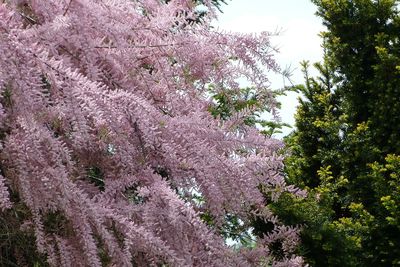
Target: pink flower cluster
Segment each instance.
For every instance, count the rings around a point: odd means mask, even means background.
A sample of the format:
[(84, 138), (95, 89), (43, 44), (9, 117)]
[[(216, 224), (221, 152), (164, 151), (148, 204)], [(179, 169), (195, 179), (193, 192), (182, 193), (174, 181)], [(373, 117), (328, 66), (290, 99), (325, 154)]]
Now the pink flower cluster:
[[(13, 206), (9, 193), (17, 194), (31, 214), (23, 231), (34, 231), (38, 251), (46, 256), (51, 266), (102, 266), (99, 250), (107, 255), (112, 266), (161, 266), (255, 266), (266, 264), (277, 266), (302, 266), (302, 259), (292, 255), (293, 242), (297, 240), (296, 230), (279, 224), (278, 219), (265, 209), (264, 193), (269, 192), (275, 196), (281, 192), (289, 190), (280, 174), (283, 159), (276, 154), (281, 146), (279, 141), (262, 137), (256, 129), (245, 127), (238, 115), (223, 123), (208, 113), (210, 85), (216, 93), (225, 90), (239, 90), (237, 79), (243, 77), (253, 84), (260, 93), (269, 94), (265, 69), (276, 70), (277, 66), (272, 58), (268, 34), (248, 35), (219, 32), (209, 26), (215, 13), (211, 4), (201, 23), (191, 22), (198, 15), (192, 1), (174, 0), (164, 3), (158, 0), (129, 1), (125, 0), (73, 0), (54, 1), (32, 0), (28, 1), (6, 1), (0, 4), (0, 121), (1, 142), (0, 211)], [(275, 224), (274, 232), (257, 241), (255, 249), (234, 250), (226, 245), (218, 230), (228, 214), (233, 214), (248, 224), (256, 213)], [(286, 255), (284, 259), (274, 259), (269, 253), (268, 244), (275, 240), (283, 240)], [(44, 222), (49, 214), (57, 214), (62, 217), (58, 231), (48, 231)], [(208, 213), (214, 222), (207, 225), (200, 217)], [(194, 192), (202, 199), (195, 201)]]

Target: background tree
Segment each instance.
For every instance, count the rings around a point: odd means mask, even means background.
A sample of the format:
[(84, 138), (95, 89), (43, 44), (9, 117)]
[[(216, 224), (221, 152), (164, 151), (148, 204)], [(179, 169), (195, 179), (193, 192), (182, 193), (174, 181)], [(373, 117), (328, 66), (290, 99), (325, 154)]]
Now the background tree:
[[(48, 1), (3, 1), (0, 5), (0, 142), (1, 173), (0, 180), (0, 265), (13, 266), (156, 266), (160, 265), (179, 266), (302, 266), (302, 259), (292, 254), (297, 240), (296, 228), (284, 226), (267, 207), (263, 193), (267, 192), (273, 201), (283, 192), (298, 190), (286, 185), (281, 174), (282, 160), (278, 152), (282, 145), (279, 141), (261, 135), (258, 130), (246, 124), (247, 113), (233, 111), (229, 119), (213, 118), (209, 112), (211, 105), (208, 85), (212, 84), (216, 93), (240, 91), (237, 79), (247, 76), (256, 95), (266, 94), (268, 82), (264, 69), (275, 70), (276, 65), (272, 58), (268, 34), (248, 35), (215, 32), (208, 24), (216, 12), (210, 1), (203, 1), (208, 8), (200, 23), (187, 23), (199, 15), (192, 1), (175, 0), (167, 3), (160, 1)], [(262, 218), (272, 226), (267, 236), (257, 239), (254, 247), (234, 250), (224, 244), (224, 226), (234, 218), (241, 225), (249, 225), (255, 217)], [(281, 244), (281, 252), (278, 258), (269, 249), (277, 243)]]
[(289, 195), (283, 195), (277, 203), (270, 205), (273, 209), (287, 224), (302, 225), (301, 242), (299, 253), (305, 256), (308, 262), (313, 266), (354, 266), (358, 265), (361, 251), (359, 239), (365, 234), (365, 227), (360, 227), (359, 222), (347, 222), (346, 227), (340, 229), (340, 218), (348, 218), (352, 216), (359, 216), (363, 223), (368, 223), (371, 218), (359, 205), (346, 206), (346, 189), (349, 183), (348, 179), (341, 174), (340, 160), (344, 154), (342, 139), (346, 116), (342, 112), (340, 96), (337, 92), (336, 77), (326, 56), (324, 64), (314, 64), (320, 75), (316, 78), (308, 76), (308, 63), (304, 61), (303, 65), (306, 83), (296, 88), (302, 93), (296, 116), (296, 129), (292, 134), (285, 138), (288, 156), (285, 161), (285, 173), (289, 182), (304, 188), (308, 191), (308, 196), (304, 199), (293, 198)]
[[(323, 34), (326, 56), (322, 65), (316, 65), (321, 74), (316, 78), (306, 77), (306, 85), (301, 90), (304, 94), (305, 100), (301, 101), (296, 118), (296, 130), (287, 141), (292, 153), (286, 162), (286, 171), (288, 180), (300, 186), (308, 187), (310, 192), (309, 197), (294, 206), (290, 204), (294, 202), (291, 197), (284, 198), (277, 204), (281, 209), (280, 215), (286, 218), (287, 223), (303, 223), (305, 227), (302, 233), (302, 252), (309, 262), (317, 266), (398, 266), (400, 262), (399, 254), (400, 238), (398, 222), (395, 218), (399, 208), (397, 173), (400, 134), (399, 95), (400, 85), (399, 66), (400, 55), (398, 33), (400, 29), (400, 21), (397, 7), (399, 1), (347, 0), (312, 0), (318, 6), (318, 13), (327, 29)], [(327, 72), (332, 79), (332, 83), (327, 82)]]

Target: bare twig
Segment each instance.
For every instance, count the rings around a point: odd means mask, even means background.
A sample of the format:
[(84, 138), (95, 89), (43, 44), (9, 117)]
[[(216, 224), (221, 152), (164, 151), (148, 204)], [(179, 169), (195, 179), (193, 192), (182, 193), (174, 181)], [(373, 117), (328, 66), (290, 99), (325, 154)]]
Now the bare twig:
[(127, 47), (111, 46), (95, 46), (94, 48), (112, 49), (121, 48), (121, 49), (128, 48), (153, 48), (166, 47), (180, 45), (185, 45), (188, 43), (173, 43), (171, 44), (167, 44), (149, 45), (132, 45)]
[(72, 0), (70, 0), (63, 14), (63, 16), (65, 16), (69, 9), (72, 2)]

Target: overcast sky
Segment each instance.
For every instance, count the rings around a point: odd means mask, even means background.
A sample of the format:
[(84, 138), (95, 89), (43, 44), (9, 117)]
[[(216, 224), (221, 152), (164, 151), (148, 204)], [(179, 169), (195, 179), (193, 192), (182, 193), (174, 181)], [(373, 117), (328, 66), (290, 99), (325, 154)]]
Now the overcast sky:
[[(292, 80), (296, 83), (302, 83), (303, 80), (299, 65), (299, 61), (306, 60), (313, 62), (320, 61), (322, 57), (321, 40), (317, 34), (324, 29), (320, 19), (314, 15), (316, 7), (308, 0), (228, 0), (226, 5), (222, 7), (223, 12), (220, 16), (216, 26), (224, 30), (249, 33), (254, 32), (268, 31), (271, 32), (280, 31), (280, 36), (272, 38), (273, 45), (279, 47), (280, 53), (275, 57), (278, 63), (283, 69), (289, 65), (293, 71)], [(282, 121), (292, 124), (294, 123), (293, 117), (297, 103), (297, 97), (294, 93), (281, 99), (283, 107), (281, 113)], [(283, 86), (282, 77), (275, 76), (271, 78), (273, 88), (280, 88)], [(286, 129), (285, 134), (289, 133), (291, 129)]]

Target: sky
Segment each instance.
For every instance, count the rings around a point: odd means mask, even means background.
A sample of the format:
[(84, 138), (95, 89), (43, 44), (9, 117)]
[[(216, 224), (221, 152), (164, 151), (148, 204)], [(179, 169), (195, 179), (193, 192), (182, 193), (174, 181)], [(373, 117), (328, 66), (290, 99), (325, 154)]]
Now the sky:
[[(246, 33), (255, 33), (264, 31), (273, 32), (281, 32), (278, 36), (273, 37), (271, 41), (273, 45), (279, 47), (279, 54), (276, 55), (275, 59), (282, 69), (289, 67), (292, 71), (292, 81), (296, 84), (304, 82), (299, 63), (304, 60), (308, 60), (312, 63), (321, 60), (322, 56), (321, 40), (318, 35), (323, 29), (321, 20), (315, 16), (316, 8), (309, 0), (227, 0), (228, 5), (222, 5), (222, 12), (215, 26), (222, 30)], [(296, 108), (298, 94), (291, 93), (286, 96), (278, 99), (282, 102), (282, 109), (280, 113), (282, 121), (294, 125), (294, 115)], [(277, 89), (281, 88), (285, 85), (290, 85), (286, 80), (284, 85), (282, 77), (278, 75), (270, 76), (272, 84), (272, 88)], [(282, 135), (278, 135), (277, 138), (287, 134), (292, 130), (287, 128)]]

